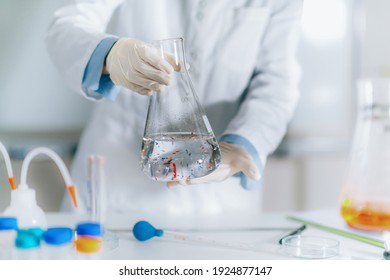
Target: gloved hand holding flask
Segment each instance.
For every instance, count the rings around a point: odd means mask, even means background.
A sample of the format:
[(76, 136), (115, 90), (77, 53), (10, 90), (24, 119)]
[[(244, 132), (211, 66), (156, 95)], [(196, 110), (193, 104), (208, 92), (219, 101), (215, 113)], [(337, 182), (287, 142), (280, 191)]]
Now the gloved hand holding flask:
[(144, 42), (129, 38), (121, 38), (114, 44), (106, 58), (106, 68), (105, 68), (114, 84), (130, 89), (140, 94), (149, 96), (152, 95), (153, 91), (161, 91), (170, 81), (170, 75), (175, 71), (181, 71), (181, 64), (175, 63), (174, 57), (169, 54), (164, 54), (165, 59), (163, 59), (158, 54), (156, 48)]
[(201, 184), (216, 183), (221, 182), (227, 179), (233, 175), (239, 172), (243, 172), (249, 179), (257, 181), (261, 179), (261, 175), (256, 164), (253, 160), (251, 156), (240, 145), (224, 142), (220, 142), (219, 146), (221, 153), (221, 162), (219, 167), (212, 173), (206, 176), (198, 178), (183, 180), (174, 182), (170, 182), (167, 184), (169, 188), (176, 185), (186, 185)]

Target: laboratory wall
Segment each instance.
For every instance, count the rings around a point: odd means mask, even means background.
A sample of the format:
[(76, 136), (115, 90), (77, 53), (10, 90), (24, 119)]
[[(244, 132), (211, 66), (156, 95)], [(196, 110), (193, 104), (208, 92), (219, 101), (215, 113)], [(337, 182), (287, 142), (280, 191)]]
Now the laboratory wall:
[(0, 5), (0, 36), (1, 40), (0, 51), (0, 135), (9, 132), (45, 132), (72, 131), (82, 129), (90, 112), (90, 103), (74, 92), (68, 90), (51, 62), (46, 50), (44, 41), (45, 33), (54, 10), (65, 2), (64, 0), (49, 1), (45, 0), (26, 1), (22, 0), (1, 0)]
[[(348, 156), (356, 114), (356, 82), (361, 77), (390, 77), (390, 38), (385, 32), (390, 23), (387, 11), (390, 11), (390, 1), (382, 0), (305, 0), (301, 25), (301, 35), (297, 54), (301, 67), (302, 75), (300, 87), (301, 97), (285, 138), (273, 155), (268, 159), (264, 174), (264, 190), (262, 211), (281, 211), (302, 210), (337, 207), (345, 169), (348, 163)], [(45, 33), (53, 11), (67, 1), (31, 0), (1, 0), (0, 5), (0, 93), (0, 138), (10, 151), (15, 172), (18, 179), (23, 157), (28, 151), (37, 146), (47, 146), (58, 152), (69, 167), (81, 132), (89, 117), (93, 104), (67, 88), (49, 58), (44, 45)], [(41, 157), (31, 168), (28, 179), (30, 184), (37, 189), (37, 200), (45, 211), (57, 211), (65, 189), (59, 171), (51, 161)], [(0, 160), (0, 212), (8, 206), (10, 194), (4, 163)]]

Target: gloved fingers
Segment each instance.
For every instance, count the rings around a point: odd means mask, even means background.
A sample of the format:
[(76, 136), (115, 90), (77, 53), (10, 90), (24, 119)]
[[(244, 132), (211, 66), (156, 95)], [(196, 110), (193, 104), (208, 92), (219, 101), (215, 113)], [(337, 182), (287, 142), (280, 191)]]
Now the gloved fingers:
[(137, 73), (140, 75), (134, 76), (133, 76), (131, 80), (127, 80), (130, 82), (137, 85), (150, 90), (155, 91), (162, 91), (165, 87), (165, 85), (159, 83), (153, 80), (152, 80), (140, 73)]
[(255, 163), (251, 158), (246, 157), (243, 157), (239, 158), (233, 163), (237, 169), (241, 171), (248, 177), (252, 180), (256, 180), (254, 181), (260, 180), (261, 176), (261, 175), (256, 164)]
[(129, 82), (129, 86), (128, 88), (142, 95), (149, 96), (151, 96), (153, 94), (153, 90), (148, 89), (140, 86), (136, 84), (132, 83)]
[(127, 80), (125, 76), (118, 76), (120, 77), (115, 79), (111, 78), (114, 83), (114, 84), (119, 85), (123, 87), (127, 88), (140, 94), (143, 95), (149, 96), (152, 95), (153, 91), (154, 90), (148, 89), (146, 88), (137, 84), (133, 83), (128, 80)]
[(209, 174), (205, 176), (199, 178), (187, 179), (179, 181), (171, 182), (167, 183), (168, 187), (171, 187), (179, 185), (188, 186), (188, 185), (207, 184), (216, 183), (221, 182), (232, 176), (232, 175), (238, 171), (239, 170), (232, 169), (230, 165), (226, 164), (221, 164), (216, 170)]
[(167, 185), (167, 187), (170, 187), (168, 188), (180, 185), (179, 182), (175, 181), (171, 181), (173, 182), (168, 182)]
[(162, 89), (161, 85), (166, 85), (170, 82), (170, 78), (169, 74), (165, 73), (165, 72), (155, 68), (144, 61), (141, 58), (132, 56), (128, 52), (127, 59), (127, 63), (128, 61), (127, 67), (123, 66), (120, 61), (120, 68), (123, 74), (126, 78), (128, 80), (139, 85), (152, 90), (159, 91)]
[(237, 144), (230, 143), (224, 142), (220, 142), (219, 144), (222, 156), (222, 160), (226, 162), (231, 164), (232, 168), (238, 171), (242, 171), (246, 176), (253, 180), (259, 180), (261, 177), (260, 171), (259, 171), (257, 166), (248, 152), (241, 146)]
[(225, 154), (229, 156), (246, 153), (246, 151), (241, 148), (238, 144), (236, 144), (225, 142), (219, 142), (219, 146), (222, 154)]
[(150, 65), (144, 62), (143, 62), (136, 67), (135, 67), (137, 71), (141, 73), (147, 78), (157, 82), (162, 85), (167, 85), (170, 83), (170, 79), (171, 79), (170, 75), (162, 71), (157, 69)]
[(168, 74), (169, 74), (173, 73), (174, 69), (174, 65), (172, 65), (167, 61), (163, 59), (158, 55), (158, 51), (154, 47), (144, 44), (141, 46), (139, 46), (136, 50), (138, 54), (140, 59), (154, 67)]
[[(164, 53), (164, 57), (167, 62), (171, 65), (176, 72), (182, 72), (186, 69), (185, 68), (184, 62), (179, 60), (174, 56), (168, 53)], [(189, 64), (188, 67), (187, 69), (189, 69)]]

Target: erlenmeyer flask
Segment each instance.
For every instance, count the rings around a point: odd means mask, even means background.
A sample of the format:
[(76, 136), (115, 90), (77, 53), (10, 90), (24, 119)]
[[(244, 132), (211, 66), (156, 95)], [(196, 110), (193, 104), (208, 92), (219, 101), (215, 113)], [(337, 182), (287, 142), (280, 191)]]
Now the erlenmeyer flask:
[(367, 80), (359, 82), (359, 96), (357, 120), (351, 153), (349, 163), (341, 197), (341, 214), (349, 226), (360, 229), (367, 230), (386, 230), (390, 229), (390, 80), (382, 79), (375, 80)]
[(164, 182), (185, 180), (204, 176), (212, 172), (219, 166), (221, 159), (219, 147), (207, 117), (202, 109), (192, 85), (186, 65), (184, 47), (182, 38), (155, 41), (151, 44), (157, 49), (158, 53), (163, 59), (168, 60), (183, 70), (172, 73), (170, 84), (160, 92), (154, 92), (150, 99), (141, 152), (141, 167), (144, 173), (151, 179)]

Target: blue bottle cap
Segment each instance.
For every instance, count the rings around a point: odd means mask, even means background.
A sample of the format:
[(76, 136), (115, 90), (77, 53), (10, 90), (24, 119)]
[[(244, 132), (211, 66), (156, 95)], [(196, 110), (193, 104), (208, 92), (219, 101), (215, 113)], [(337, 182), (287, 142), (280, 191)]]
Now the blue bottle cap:
[(0, 230), (16, 230), (18, 228), (17, 223), (17, 219), (13, 217), (0, 217)]
[(44, 232), (44, 230), (40, 228), (31, 228), (27, 229), (28, 232), (32, 234), (39, 239), (42, 239), (42, 236)]
[(46, 231), (44, 232), (42, 237), (44, 241), (48, 244), (53, 245), (59, 245), (66, 244), (71, 242), (73, 238), (73, 231), (71, 228), (63, 227), (58, 227), (56, 228), (50, 228)]
[(77, 235), (98, 236), (101, 236), (102, 234), (102, 226), (98, 223), (81, 223), (77, 225), (76, 230)]
[(35, 235), (28, 230), (19, 230), (15, 241), (15, 245), (17, 248), (26, 249), (35, 248), (40, 246), (40, 239)]

